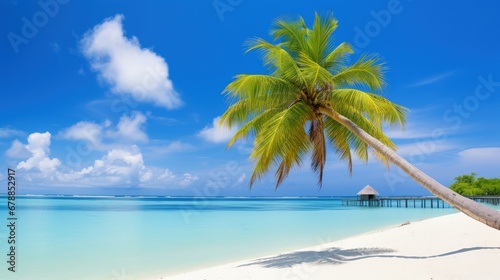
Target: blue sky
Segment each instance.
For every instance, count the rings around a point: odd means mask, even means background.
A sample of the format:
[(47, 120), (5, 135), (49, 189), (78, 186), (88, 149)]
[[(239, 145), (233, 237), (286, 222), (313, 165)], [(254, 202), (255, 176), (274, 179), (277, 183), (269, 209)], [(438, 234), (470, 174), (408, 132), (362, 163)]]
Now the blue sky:
[(102, 1), (43, 0), (38, 1), (0, 1), (0, 11), (2, 20), (0, 52), (2, 96), (0, 107), (0, 168), (16, 167), (20, 193), (201, 195), (327, 195), (352, 195), (368, 183), (385, 195), (427, 194), (425, 190), (394, 167), (388, 170), (375, 160), (355, 163), (352, 178), (346, 166), (331, 152), (328, 160), (322, 189), (317, 188), (315, 176), (307, 164), (293, 171), (280, 188), (275, 192), (272, 173), (249, 190), (248, 179), (253, 164), (248, 159), (251, 141), (243, 142), (228, 150), (224, 146), (233, 131), (214, 125), (227, 106), (221, 92), (236, 74), (266, 72), (255, 53), (244, 54), (244, 40), (256, 36), (268, 39), (269, 26), (277, 17), (301, 15), (310, 23), (315, 13), (333, 12), (340, 24), (334, 35), (337, 43), (348, 41), (357, 51), (354, 57), (366, 52), (379, 54), (388, 65), (386, 97), (411, 109), (406, 131), (388, 130), (388, 134), (399, 147), (399, 153), (445, 185), (450, 185), (454, 176), (473, 171), (484, 177), (500, 177), (500, 128), (498, 109), (500, 105), (500, 19), (497, 15), (500, 5), (494, 1), (455, 2), (393, 0), (373, 1), (272, 1), (250, 0), (184, 1)]

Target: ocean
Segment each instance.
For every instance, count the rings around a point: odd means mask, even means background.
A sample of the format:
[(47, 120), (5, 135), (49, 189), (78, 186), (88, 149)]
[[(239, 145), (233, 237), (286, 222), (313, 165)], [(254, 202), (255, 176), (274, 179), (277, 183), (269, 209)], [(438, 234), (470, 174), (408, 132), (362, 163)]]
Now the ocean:
[(170, 197), (95, 197), (73, 196), (17, 196), (16, 201), (16, 254), (15, 272), (9, 271), (9, 238), (7, 198), (0, 196), (0, 265), (0, 279), (29, 280), (137, 280), (160, 275), (173, 274), (190, 270), (283, 252), (333, 241), (382, 228), (457, 212), (451, 208), (375, 208), (342, 206), (341, 198), (242, 198)]

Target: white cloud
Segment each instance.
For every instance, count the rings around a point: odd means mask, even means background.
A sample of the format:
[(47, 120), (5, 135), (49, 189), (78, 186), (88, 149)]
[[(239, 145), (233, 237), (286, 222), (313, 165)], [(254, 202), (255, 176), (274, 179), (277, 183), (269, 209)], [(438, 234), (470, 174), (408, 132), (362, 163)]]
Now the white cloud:
[(25, 145), (20, 142), (20, 141), (16, 139), (16, 140), (13, 141), (11, 146), (6, 152), (7, 156), (11, 158), (26, 158), (30, 157), (31, 153), (27, 150)]
[(92, 149), (110, 149), (110, 145), (106, 145), (106, 140), (113, 140), (122, 143), (148, 142), (148, 137), (144, 130), (144, 124), (146, 123), (147, 119), (142, 113), (133, 111), (130, 116), (124, 115), (121, 117), (119, 123), (115, 126), (108, 120), (104, 121), (103, 125), (92, 122), (79, 122), (60, 132), (59, 136), (65, 139), (90, 142)]
[(2, 127), (4, 128), (0, 128), (0, 138), (8, 138), (18, 136), (23, 136), (24, 134), (24, 132), (6, 127)]
[(207, 141), (215, 143), (222, 143), (226, 142), (231, 139), (234, 134), (236, 133), (238, 127), (234, 127), (230, 128), (219, 125), (219, 123), (220, 117), (217, 117), (213, 119), (212, 126), (207, 126), (202, 130), (197, 135)]
[(61, 136), (66, 139), (79, 140), (89, 141), (92, 145), (97, 146), (100, 144), (102, 135), (102, 126), (92, 122), (88, 122), (82, 121), (66, 129), (61, 132)]
[(130, 95), (136, 100), (142, 102), (151, 102), (163, 107), (171, 109), (181, 106), (182, 102), (179, 96), (174, 89), (172, 81), (169, 79), (168, 66), (163, 58), (149, 49), (141, 48), (139, 41), (136, 37), (128, 38), (125, 36), (122, 24), (124, 18), (123, 15), (117, 15), (112, 18), (105, 19), (103, 23), (96, 26), (85, 34), (81, 42), (84, 55), (89, 59), (92, 68), (99, 73), (99, 77), (110, 85), (113, 93)]
[(112, 124), (112, 122), (110, 120), (106, 119), (103, 124), (103, 126), (107, 128), (111, 126)]
[(181, 186), (185, 187), (191, 185), (191, 184), (199, 179), (199, 177), (198, 175), (194, 175), (189, 173), (184, 173), (181, 177), (180, 175), (180, 179), (178, 183)]
[(498, 169), (500, 165), (500, 147), (489, 147), (485, 148), (475, 148), (467, 149), (463, 151), (459, 152), (460, 161), (464, 163), (468, 163), (470, 165), (487, 165), (494, 166)]
[(437, 83), (453, 75), (456, 71), (450, 71), (442, 73), (429, 77), (426, 78), (409, 85), (409, 87), (416, 87), (428, 85), (432, 84)]
[[(165, 168), (145, 166), (143, 155), (138, 147), (134, 145), (115, 147), (109, 149), (99, 158), (95, 159), (91, 165), (77, 169), (62, 165), (59, 159), (50, 157), (51, 135), (48, 131), (44, 133), (34, 133), (28, 136), (28, 144), (24, 144), (19, 141), (15, 140), (7, 153), (11, 158), (28, 158), (17, 165), (18, 169), (23, 170), (23, 176), (26, 182), (34, 185), (73, 186), (87, 187), (104, 186), (121, 187), (125, 186), (144, 187), (155, 187), (184, 188), (194, 183), (199, 179), (198, 175), (187, 172), (177, 173)], [(68, 135), (87, 141), (93, 138), (81, 133), (75, 127), (82, 129), (86, 127), (96, 128), (83, 122), (66, 131)]]
[(418, 129), (412, 128), (413, 129), (408, 128), (404, 130), (400, 128), (389, 128), (385, 130), (385, 135), (391, 139), (414, 139), (429, 138), (431, 137), (436, 133), (440, 131)]
[(451, 184), (453, 178), (458, 175), (469, 174), (472, 172), (476, 172), (478, 176), (487, 178), (494, 177), (498, 177), (498, 173), (500, 164), (500, 147), (485, 147), (481, 148), (472, 148), (466, 149), (452, 155), (450, 155), (442, 160), (421, 165), (419, 167), (437, 180), (445, 184), (446, 185)]
[(111, 134), (116, 138), (124, 139), (128, 141), (133, 141), (146, 142), (148, 141), (148, 137), (142, 129), (146, 121), (146, 117), (142, 114), (138, 112), (133, 112), (131, 117), (126, 116), (122, 116), (117, 126), (117, 131)]
[(407, 122), (404, 129), (398, 126), (394, 126), (386, 125), (384, 128), (384, 133), (391, 139), (412, 139), (435, 138), (442, 138), (444, 134), (448, 135), (457, 133), (448, 127), (450, 126), (444, 126), (440, 121), (436, 121), (436, 115), (440, 115), (439, 110), (441, 109), (429, 108), (423, 109), (411, 109), (407, 117)]
[(440, 141), (435, 141), (430, 140), (426, 141), (416, 141), (413, 143), (409, 144), (397, 145), (397, 152), (399, 155), (406, 156), (429, 155), (436, 153), (448, 151), (458, 148), (459, 146), (453, 144)]
[(136, 146), (132, 146), (130, 150), (120, 149), (114, 149), (107, 152), (107, 154), (100, 159), (95, 161), (93, 166), (87, 168), (82, 170), (81, 173), (98, 178), (104, 182), (113, 183), (135, 184), (139, 183), (140, 173), (145, 167), (142, 155)]
[(25, 169), (27, 170), (36, 169), (44, 173), (54, 172), (61, 163), (58, 159), (54, 158), (55, 159), (49, 159), (50, 149), (49, 150), (51, 134), (48, 132), (43, 133), (34, 133), (28, 136), (28, 143), (25, 147), (27, 151), (31, 152), (31, 157), (25, 161), (20, 162), (17, 166), (18, 169)]
[(175, 179), (177, 177), (174, 174), (174, 173), (167, 169), (168, 170), (164, 170), (159, 176), (159, 181), (171, 181)]
[(155, 168), (146, 168), (141, 174), (141, 180), (140, 184), (143, 186), (155, 187), (154, 186), (174, 188), (184, 188), (191, 185), (199, 180), (199, 176), (188, 172), (181, 174), (176, 174), (169, 169)]
[(163, 116), (158, 116), (153, 114), (153, 113), (149, 111), (145, 114), (148, 118), (149, 119), (154, 120), (163, 125), (169, 126), (174, 125), (182, 124), (182, 122), (181, 121), (174, 118), (167, 117)]
[(135, 185), (139, 185), (142, 173), (145, 169), (143, 158), (141, 153), (137, 146), (126, 147), (109, 150), (106, 154), (99, 159), (95, 160), (93, 165), (77, 170), (71, 170), (67, 172), (58, 171), (56, 183), (68, 185), (99, 186), (112, 186)]

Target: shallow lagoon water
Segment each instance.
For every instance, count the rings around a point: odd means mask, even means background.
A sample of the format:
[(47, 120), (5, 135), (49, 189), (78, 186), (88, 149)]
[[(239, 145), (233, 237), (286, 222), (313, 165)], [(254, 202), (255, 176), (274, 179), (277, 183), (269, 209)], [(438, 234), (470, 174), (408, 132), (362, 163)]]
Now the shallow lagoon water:
[[(4, 261), (0, 273), (0, 279), (75, 280), (125, 280), (140, 279), (161, 274), (172, 274), (188, 270), (272, 254), (319, 244), (410, 221), (414, 221), (454, 213), (455, 209), (405, 208), (375, 208), (342, 206), (341, 198), (218, 198), (166, 197), (95, 197), (61, 196), (19, 196), (17, 200), (17, 255), (16, 274), (7, 270), (8, 264)], [(5, 227), (0, 232), (0, 253), (7, 261), (7, 232)], [(0, 221), (7, 221), (7, 209), (3, 202), (0, 211)], [(7, 201), (4, 196), (0, 200)]]

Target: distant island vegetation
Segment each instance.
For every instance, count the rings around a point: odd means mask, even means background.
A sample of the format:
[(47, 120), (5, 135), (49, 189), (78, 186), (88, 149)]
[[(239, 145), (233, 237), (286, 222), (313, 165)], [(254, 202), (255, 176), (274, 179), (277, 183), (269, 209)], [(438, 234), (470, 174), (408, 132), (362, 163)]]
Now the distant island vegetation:
[(472, 173), (467, 175), (458, 176), (454, 178), (455, 182), (449, 188), (462, 195), (467, 196), (497, 195), (500, 195), (500, 178), (493, 178), (487, 179), (482, 177), (476, 178), (476, 173)]

